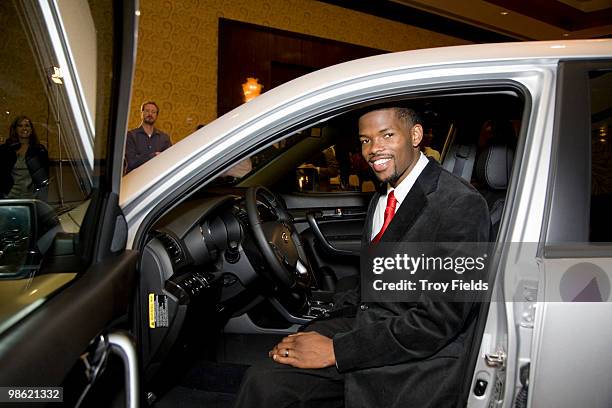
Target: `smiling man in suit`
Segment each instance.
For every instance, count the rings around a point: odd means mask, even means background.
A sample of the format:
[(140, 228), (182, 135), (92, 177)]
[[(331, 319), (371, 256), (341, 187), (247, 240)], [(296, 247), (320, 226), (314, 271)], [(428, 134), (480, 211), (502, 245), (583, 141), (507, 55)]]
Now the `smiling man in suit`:
[[(462, 404), (459, 400), (475, 319), (475, 308), (472, 302), (458, 302), (451, 292), (446, 297), (432, 299), (425, 291), (417, 301), (395, 302), (362, 302), (358, 287), (336, 295), (335, 310), (328, 319), (314, 321), (298, 333), (286, 337), (270, 351), (271, 363), (251, 367), (245, 376), (237, 402), (240, 407), (272, 406), (276, 408), (293, 406), (334, 407), (452, 407)], [(418, 150), (424, 133), (417, 113), (411, 109), (392, 106), (374, 108), (359, 117), (359, 135), (362, 147), (362, 154), (382, 184), (380, 191), (373, 197), (368, 210), (363, 238), (363, 250), (378, 243), (425, 242), (430, 243), (457, 242), (455, 248), (445, 255), (452, 256), (465, 243), (488, 241), (490, 224), (486, 202), (478, 192), (468, 184), (444, 170), (433, 160), (429, 160)]]

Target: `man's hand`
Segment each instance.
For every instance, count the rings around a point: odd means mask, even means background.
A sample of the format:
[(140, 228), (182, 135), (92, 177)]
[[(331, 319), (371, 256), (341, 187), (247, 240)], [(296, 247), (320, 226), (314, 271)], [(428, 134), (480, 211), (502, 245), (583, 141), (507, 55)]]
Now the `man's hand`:
[(332, 339), (324, 336), (316, 332), (298, 332), (298, 333), (287, 336), (269, 352), (269, 356), (276, 362), (293, 366), (299, 368), (307, 368), (311, 369), (322, 368), (332, 366), (336, 363)]

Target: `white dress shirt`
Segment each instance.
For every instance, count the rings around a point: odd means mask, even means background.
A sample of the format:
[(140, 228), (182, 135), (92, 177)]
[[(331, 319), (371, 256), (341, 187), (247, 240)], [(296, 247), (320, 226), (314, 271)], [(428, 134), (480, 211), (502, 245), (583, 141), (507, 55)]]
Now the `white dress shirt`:
[(429, 161), (425, 155), (421, 152), (418, 160), (414, 167), (406, 177), (396, 188), (391, 187), (388, 183), (387, 188), (387, 193), (380, 196), (374, 213), (370, 240), (374, 239), (381, 229), (384, 223), (384, 214), (387, 204), (387, 196), (393, 190), (397, 203), (395, 211), (397, 211), (419, 176), (427, 165)]

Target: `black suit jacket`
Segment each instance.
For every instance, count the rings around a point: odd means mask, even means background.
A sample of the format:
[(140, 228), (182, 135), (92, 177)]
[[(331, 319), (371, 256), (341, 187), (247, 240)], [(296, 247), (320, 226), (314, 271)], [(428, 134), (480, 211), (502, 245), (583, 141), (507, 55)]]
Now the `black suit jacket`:
[[(34, 188), (42, 188), (48, 182), (49, 176), (49, 162), (48, 153), (45, 147), (40, 144), (29, 147), (26, 153), (26, 162)], [(12, 143), (9, 139), (4, 144), (0, 145), (0, 198), (9, 194), (14, 184), (12, 173), (15, 164), (17, 160), (17, 151), (20, 147), (20, 143)]]
[[(357, 312), (354, 330), (337, 334), (333, 338), (338, 370), (345, 374), (345, 401), (347, 407), (452, 407), (457, 406), (475, 319), (474, 303), (434, 300), (425, 295), (416, 302), (392, 303), (360, 303)], [(462, 180), (443, 169), (431, 159), (396, 213), (380, 242), (459, 242), (484, 242), (488, 240), (490, 223), (486, 202), (476, 190)], [(369, 206), (363, 238), (363, 251), (369, 248), (373, 213), (380, 196), (379, 192), (373, 198)], [(344, 304), (354, 303), (359, 297), (358, 288), (352, 294), (344, 297)]]

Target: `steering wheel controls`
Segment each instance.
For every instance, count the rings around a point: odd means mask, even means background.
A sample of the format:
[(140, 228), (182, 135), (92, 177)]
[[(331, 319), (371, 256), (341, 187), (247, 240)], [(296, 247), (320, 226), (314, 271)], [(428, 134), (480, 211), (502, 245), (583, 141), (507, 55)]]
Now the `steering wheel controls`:
[(166, 282), (166, 290), (179, 299), (179, 304), (185, 304), (189, 303), (190, 299), (197, 297), (207, 289), (211, 287), (211, 283), (214, 278), (214, 275), (204, 272), (196, 272), (183, 275), (177, 277), (173, 277)]

